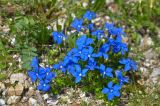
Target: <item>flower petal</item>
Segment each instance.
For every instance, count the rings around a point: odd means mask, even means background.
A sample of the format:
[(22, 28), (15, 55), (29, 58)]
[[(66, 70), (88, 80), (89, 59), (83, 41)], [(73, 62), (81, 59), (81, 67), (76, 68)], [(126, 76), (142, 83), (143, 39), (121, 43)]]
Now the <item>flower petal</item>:
[(113, 84), (113, 82), (111, 80), (108, 84), (108, 88), (112, 88)]
[(107, 88), (103, 88), (102, 92), (103, 94), (107, 94), (109, 91), (109, 89)]
[(113, 94), (117, 97), (121, 96), (120, 95), (120, 92), (118, 91), (114, 91)]
[(114, 98), (114, 94), (110, 92), (108, 94), (108, 100), (112, 100)]

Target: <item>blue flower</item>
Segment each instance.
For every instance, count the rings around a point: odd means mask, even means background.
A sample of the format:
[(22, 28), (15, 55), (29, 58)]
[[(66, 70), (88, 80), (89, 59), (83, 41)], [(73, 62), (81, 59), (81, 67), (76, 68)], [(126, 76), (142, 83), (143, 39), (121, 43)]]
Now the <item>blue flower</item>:
[(34, 70), (30, 70), (32, 71), (28, 71), (28, 75), (31, 79), (32, 82), (34, 82), (39, 78), (39, 74), (38, 71)]
[(93, 70), (100, 68), (97, 66), (97, 65), (96, 61), (92, 61), (90, 60), (86, 66), (86, 69), (94, 71)]
[(123, 83), (128, 83), (129, 81), (129, 77), (127, 76), (123, 76), (122, 72), (119, 70), (118, 69), (115, 73), (117, 78), (118, 78), (120, 84), (123, 85), (125, 84)]
[(104, 44), (100, 47), (100, 52), (105, 53), (109, 51), (110, 49), (110, 45), (106, 43)]
[(124, 43), (119, 42), (115, 41), (113, 47), (113, 52), (116, 53), (121, 52), (122, 56), (123, 55), (126, 53), (124, 52), (128, 52), (128, 48), (126, 44)]
[(108, 67), (107, 68), (102, 64), (101, 63), (99, 68), (101, 75), (102, 73), (103, 78), (107, 76), (112, 78), (113, 76), (112, 72), (112, 68)]
[(32, 68), (36, 71), (38, 71), (39, 67), (39, 62), (37, 57), (33, 57), (33, 58), (30, 65), (31, 67)]
[(75, 28), (78, 32), (81, 30), (83, 22), (83, 19), (79, 19), (75, 18), (73, 22), (71, 23), (71, 27)]
[(74, 55), (77, 53), (77, 49), (75, 48), (74, 48), (70, 50), (64, 58), (63, 63), (65, 65), (78, 63), (79, 59), (79, 58)]
[(58, 63), (53, 65), (53, 68), (57, 70), (60, 70), (64, 73), (66, 73), (67, 68), (66, 65), (64, 65), (63, 61), (61, 61)]
[(62, 32), (54, 31), (52, 34), (52, 36), (54, 40), (57, 44), (61, 44), (64, 38), (65, 40), (66, 38), (66, 37)]
[(123, 58), (118, 62), (120, 63), (124, 65), (125, 65), (124, 70), (127, 71), (131, 70), (131, 68), (134, 72), (135, 71), (137, 70), (137, 66), (136, 62), (135, 62), (129, 58), (125, 58), (127, 59)]
[(42, 78), (41, 77), (39, 74), (39, 67), (38, 58), (36, 57), (35, 56), (32, 60), (32, 61), (30, 65), (32, 68), (32, 70), (28, 71), (28, 75), (31, 79), (32, 82), (35, 82), (38, 78)]
[(40, 80), (39, 85), (37, 87), (38, 90), (46, 92), (50, 90), (51, 87), (50, 87), (49, 83), (44, 82), (46, 81)]
[(52, 68), (48, 67), (46, 67), (45, 70), (45, 75), (44, 73), (45, 77), (45, 83), (48, 83), (52, 81), (52, 79), (56, 77), (56, 74), (53, 72), (51, 72)]
[(72, 75), (76, 78), (75, 81), (77, 83), (81, 81), (81, 78), (86, 76), (86, 71), (87, 73), (88, 69), (83, 69), (82, 71), (80, 65), (75, 65), (76, 70), (72, 72)]
[(89, 46), (88, 47), (83, 49), (81, 55), (80, 56), (83, 61), (85, 61), (89, 59), (90, 60), (94, 60), (94, 57), (92, 55), (93, 51), (93, 47)]
[(88, 10), (88, 12), (87, 10), (83, 17), (84, 18), (89, 20), (89, 21), (93, 19), (94, 18), (96, 18), (96, 14), (95, 13)]
[(118, 28), (114, 27), (110, 29), (109, 30), (109, 34), (114, 36), (121, 35), (125, 35), (125, 33), (122, 28)]
[(76, 41), (76, 47), (77, 45), (78, 49), (81, 49), (85, 47), (86, 46), (88, 46), (94, 43), (93, 39), (91, 38), (87, 38), (86, 35), (81, 35)]
[(103, 88), (102, 92), (103, 94), (107, 94), (108, 98), (108, 100), (111, 100), (115, 97), (119, 97), (120, 96), (120, 92), (118, 91), (122, 88), (121, 87), (119, 84), (115, 84), (113, 87), (113, 83), (111, 80), (108, 84), (108, 87), (106, 88), (107, 87)]
[(108, 23), (108, 21), (105, 25), (105, 28), (108, 30), (112, 30), (110, 29), (114, 28), (114, 24), (112, 23)]
[(94, 29), (94, 24), (92, 23), (90, 24), (88, 24), (87, 29), (88, 27), (89, 31), (93, 31), (95, 28)]
[(92, 35), (97, 37), (98, 41), (99, 40), (104, 37), (104, 31), (99, 29), (96, 30), (91, 33)]

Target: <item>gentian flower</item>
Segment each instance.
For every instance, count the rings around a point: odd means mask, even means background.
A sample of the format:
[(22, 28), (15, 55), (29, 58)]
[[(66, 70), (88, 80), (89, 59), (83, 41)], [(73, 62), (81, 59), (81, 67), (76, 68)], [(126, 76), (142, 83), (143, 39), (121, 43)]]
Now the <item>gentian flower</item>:
[(40, 82), (38, 86), (37, 87), (38, 90), (46, 92), (50, 90), (51, 87), (50, 87), (49, 83), (44, 82), (46, 81), (40, 80)]
[(118, 62), (120, 63), (124, 65), (125, 65), (124, 70), (127, 71), (131, 70), (131, 68), (134, 72), (135, 71), (137, 70), (137, 66), (136, 62), (135, 62), (129, 58), (125, 58), (127, 59), (123, 58)]
[(85, 47), (85, 46), (89, 46), (89, 45), (94, 43), (94, 42), (92, 38), (87, 38), (86, 35), (81, 35), (76, 41), (76, 47), (77, 45), (78, 49), (81, 49)]
[(66, 38), (66, 34), (65, 36), (62, 32), (54, 31), (52, 34), (54, 40), (57, 44), (61, 44), (64, 38), (65, 40)]
[(122, 88), (121, 87), (119, 84), (115, 84), (113, 87), (113, 83), (111, 80), (108, 84), (108, 87), (106, 88), (107, 87), (103, 88), (102, 92), (103, 94), (107, 94), (108, 98), (108, 100), (111, 100), (115, 97), (119, 97), (120, 96), (120, 92), (118, 91)]
[(39, 67), (38, 58), (36, 57), (35, 56), (32, 60), (32, 61), (30, 65), (32, 68), (32, 70), (28, 71), (28, 75), (31, 79), (32, 82), (35, 82), (39, 77), (40, 79), (39, 72)]
[(129, 81), (129, 77), (127, 76), (123, 76), (122, 72), (119, 70), (118, 69), (115, 73), (117, 78), (118, 78), (120, 85), (124, 85), (124, 83), (128, 83)]
[(105, 28), (108, 30), (112, 30), (110, 29), (114, 28), (114, 24), (112, 23), (108, 23), (108, 21), (105, 25)]
[(128, 48), (126, 44), (125, 43), (117, 42), (115, 40), (113, 47), (113, 52), (116, 53), (121, 52), (122, 56), (123, 55), (126, 53), (124, 52), (128, 52)]
[(107, 76), (112, 78), (113, 76), (112, 72), (112, 68), (108, 67), (107, 68), (102, 64), (101, 63), (99, 68), (101, 75), (102, 73), (103, 78)]
[(95, 35), (99, 41), (103, 36), (104, 38), (104, 31), (99, 29), (96, 30), (91, 33), (94, 37)]
[(94, 57), (92, 55), (93, 51), (93, 47), (89, 46), (88, 47), (83, 49), (81, 55), (80, 55), (82, 60), (85, 61), (89, 59), (90, 60), (94, 60)]
[(71, 23), (71, 27), (75, 28), (78, 32), (81, 30), (83, 22), (83, 19), (79, 19), (75, 18), (73, 22)]
[(90, 24), (88, 24), (87, 29), (88, 27), (89, 31), (93, 31), (95, 28), (94, 29), (94, 24), (92, 23)]
[(56, 77), (56, 74), (53, 72), (51, 72), (52, 68), (48, 67), (46, 67), (45, 70), (45, 75), (44, 73), (45, 77), (45, 83), (48, 83), (52, 81), (52, 79)]
[(61, 61), (58, 63), (53, 65), (53, 68), (57, 70), (60, 70), (64, 73), (66, 73), (67, 68), (66, 65), (64, 65), (63, 61)]
[(106, 43), (104, 44), (100, 47), (100, 52), (105, 53), (107, 53), (110, 49), (110, 45)]
[(32, 71), (28, 71), (28, 75), (31, 79), (32, 82), (34, 82), (39, 78), (39, 74), (37, 70), (30, 70)]
[(94, 71), (93, 70), (100, 68), (97, 66), (97, 65), (96, 61), (92, 61), (90, 60), (86, 66), (86, 69)]
[(93, 19), (94, 18), (96, 18), (96, 14), (95, 13), (88, 10), (88, 12), (87, 10), (83, 17), (84, 18), (89, 20), (89, 21)]
[(119, 35), (125, 35), (125, 33), (122, 28), (111, 27), (113, 28), (109, 29), (109, 34), (114, 36)]
[(86, 73), (88, 70), (89, 69), (83, 69), (82, 71), (80, 65), (75, 65), (76, 69), (73, 73), (72, 71), (72, 75), (76, 78), (75, 81), (76, 83), (80, 82), (82, 77), (85, 77)]
[(65, 65), (71, 64), (78, 63), (79, 59), (79, 58), (74, 55), (77, 53), (77, 49), (75, 48), (74, 48), (70, 50), (64, 58), (63, 63)]
[(38, 70), (39, 66), (39, 62), (37, 57), (33, 57), (31, 64), (30, 63), (31, 68), (35, 69), (33, 70)]

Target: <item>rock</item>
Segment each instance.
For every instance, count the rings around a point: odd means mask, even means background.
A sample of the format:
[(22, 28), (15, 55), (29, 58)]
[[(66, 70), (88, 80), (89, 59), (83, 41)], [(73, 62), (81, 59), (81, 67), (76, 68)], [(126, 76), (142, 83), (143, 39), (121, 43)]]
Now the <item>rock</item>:
[(14, 89), (12, 86), (9, 88), (8, 87), (7, 94), (10, 96), (14, 96), (12, 95), (20, 96), (23, 92), (24, 87), (23, 86), (22, 84), (17, 84)]
[(153, 78), (160, 76), (160, 68), (154, 68), (152, 73), (151, 73), (150, 77)]
[(141, 43), (140, 46), (145, 48), (148, 47), (149, 47), (154, 44), (152, 39), (150, 38), (152, 37), (145, 36), (145, 37), (141, 39)]
[(36, 90), (37, 102), (41, 104), (41, 105), (45, 105), (44, 102), (43, 98), (42, 97), (42, 96), (38, 90)]
[(21, 73), (15, 73), (17, 74), (13, 74), (10, 76), (10, 80), (11, 84), (14, 84), (17, 80), (18, 82), (23, 84), (27, 78), (27, 76), (25, 74)]
[(4, 106), (5, 104), (5, 100), (1, 99), (0, 100), (0, 106)]
[(33, 87), (30, 87), (28, 93), (29, 98), (30, 97), (36, 94), (35, 93), (35, 92)]
[(13, 95), (15, 96), (10, 96), (7, 101), (8, 106), (9, 105), (14, 104), (19, 102), (20, 98), (20, 96), (17, 96)]
[(29, 98), (29, 106), (39, 106), (37, 103), (37, 102), (38, 101), (33, 98)]
[(23, 91), (24, 88), (22, 84), (17, 84), (15, 87), (15, 93), (18, 97), (19, 96), (23, 93)]
[(158, 81), (158, 79), (160, 75), (160, 68), (154, 68), (152, 74), (151, 72), (150, 79), (151, 79), (153, 83), (157, 83)]
[(26, 97), (24, 96), (21, 100), (21, 102), (27, 102), (28, 101), (28, 97)]
[(58, 104), (58, 100), (54, 100), (50, 99), (51, 100), (47, 100), (47, 104), (50, 106), (54, 106)]
[(43, 97), (44, 100), (46, 100), (50, 97), (49, 96), (48, 94), (44, 94)]
[(12, 86), (8, 88), (7, 93), (10, 97), (11, 96), (15, 95), (15, 90)]
[(24, 88), (26, 89), (29, 88), (30, 84), (28, 80), (26, 80), (24, 84)]
[(4, 83), (0, 82), (0, 91), (1, 93), (4, 89), (5, 91), (5, 87)]
[(148, 50), (143, 53), (143, 54), (145, 58), (150, 60), (151, 59), (157, 56), (157, 54), (152, 50), (154, 49), (150, 49)]

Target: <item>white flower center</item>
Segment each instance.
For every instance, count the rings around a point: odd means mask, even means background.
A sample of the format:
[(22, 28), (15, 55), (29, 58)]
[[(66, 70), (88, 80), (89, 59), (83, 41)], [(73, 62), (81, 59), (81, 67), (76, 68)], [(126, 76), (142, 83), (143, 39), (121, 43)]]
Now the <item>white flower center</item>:
[(63, 66), (60, 66), (60, 68), (63, 68)]
[(43, 86), (46, 86), (46, 84), (43, 84)]
[(90, 57), (90, 55), (87, 56)]
[(82, 76), (81, 72), (79, 75), (80, 76)]
[(113, 92), (112, 88), (110, 91), (111, 92)]
[(78, 29), (79, 28), (82, 26), (78, 25)]

